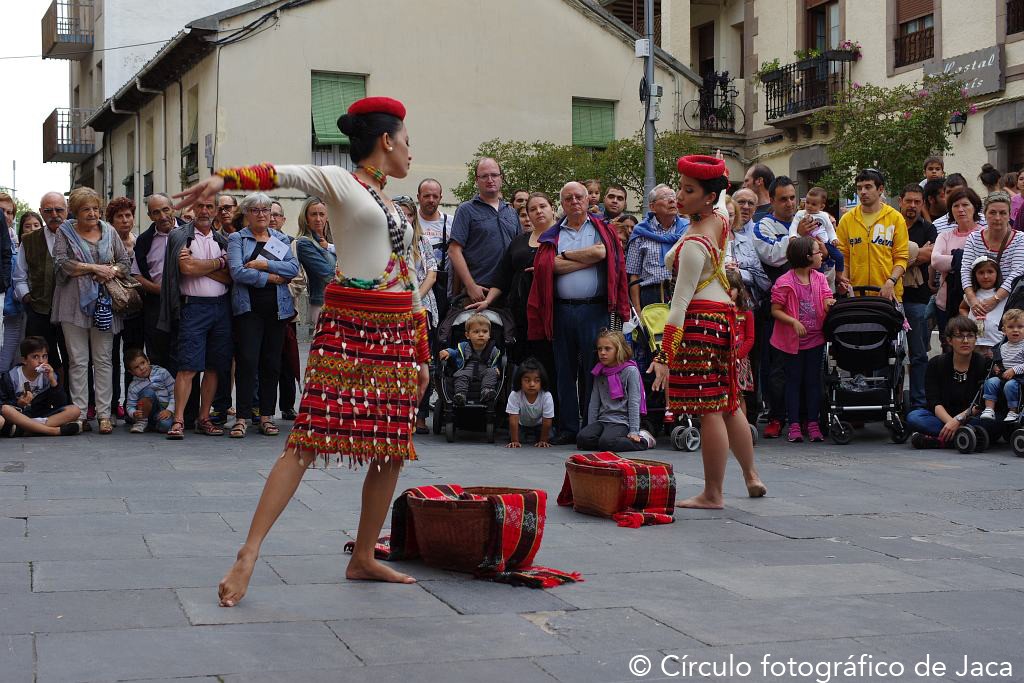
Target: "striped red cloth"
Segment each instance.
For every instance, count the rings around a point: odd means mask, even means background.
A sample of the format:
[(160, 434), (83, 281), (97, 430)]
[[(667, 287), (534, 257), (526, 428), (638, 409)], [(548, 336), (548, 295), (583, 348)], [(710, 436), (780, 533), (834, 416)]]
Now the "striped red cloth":
[[(534, 565), (533, 561), (540, 548), (546, 515), (546, 491), (534, 490), (527, 493), (511, 493), (483, 496), (466, 492), (456, 484), (413, 487), (406, 490), (397, 498), (393, 506), (391, 535), (379, 538), (374, 547), (377, 559), (390, 560), (414, 559), (420, 555), (409, 511), (408, 501), (410, 497), (435, 500), (487, 500), (493, 504), (495, 521), (483, 561), (475, 573), (476, 578), (536, 588), (548, 588), (567, 583), (584, 581), (580, 574)], [(352, 552), (355, 543), (350, 542), (345, 545), (345, 552)]]
[[(670, 464), (650, 465), (623, 458), (612, 452), (600, 452), (587, 454), (573, 454), (567, 461), (573, 463), (618, 470), (621, 474), (619, 511), (611, 517), (619, 526), (635, 528), (646, 525), (673, 523), (676, 488), (674, 475)], [(558, 505), (565, 506), (574, 504), (570, 478), (567, 472), (557, 500)]]

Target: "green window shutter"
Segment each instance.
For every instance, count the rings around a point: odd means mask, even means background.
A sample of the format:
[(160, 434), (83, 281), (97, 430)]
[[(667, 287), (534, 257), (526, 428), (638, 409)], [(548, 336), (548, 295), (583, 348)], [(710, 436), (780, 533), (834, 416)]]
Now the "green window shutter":
[(340, 132), (337, 126), (337, 120), (353, 102), (366, 96), (364, 76), (323, 72), (312, 72), (312, 113), (313, 133), (315, 144), (322, 145), (349, 145), (349, 139)]
[(573, 146), (604, 148), (614, 139), (615, 122), (614, 111), (614, 102), (573, 98), (572, 105), (572, 142)]

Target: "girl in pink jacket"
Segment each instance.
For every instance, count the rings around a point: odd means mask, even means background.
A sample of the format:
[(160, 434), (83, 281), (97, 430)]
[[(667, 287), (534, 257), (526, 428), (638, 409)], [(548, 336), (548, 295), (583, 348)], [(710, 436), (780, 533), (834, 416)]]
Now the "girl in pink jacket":
[(818, 422), (821, 399), (821, 373), (824, 344), (823, 326), (826, 313), (835, 302), (826, 277), (818, 271), (822, 264), (824, 250), (815, 239), (804, 237), (790, 238), (786, 254), (791, 270), (778, 278), (771, 292), (772, 314), (776, 321), (770, 343), (786, 355), (785, 368), (786, 383), (785, 388), (786, 404), (789, 427), (788, 442), (800, 442), (804, 440), (801, 428), (801, 393), (805, 400), (803, 413), (807, 421), (807, 438), (813, 442), (823, 441), (824, 437)]

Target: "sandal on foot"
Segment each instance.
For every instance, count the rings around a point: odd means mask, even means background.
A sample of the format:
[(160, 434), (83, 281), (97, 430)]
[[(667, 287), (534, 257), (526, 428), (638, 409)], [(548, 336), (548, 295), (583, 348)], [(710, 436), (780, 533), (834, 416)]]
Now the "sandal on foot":
[(269, 420), (260, 422), (259, 427), (259, 431), (266, 436), (277, 436), (280, 432), (279, 427), (272, 421)]
[(98, 433), (102, 435), (108, 435), (113, 433), (113, 424), (109, 418), (98, 418)]
[(184, 439), (184, 422), (180, 420), (174, 420), (166, 435), (167, 440), (180, 440)]
[(224, 434), (224, 430), (219, 426), (215, 424), (208, 418), (206, 419), (198, 419), (195, 424), (195, 431), (197, 434), (201, 434), (209, 436), (221, 436)]
[(230, 431), (229, 438), (245, 438), (248, 426), (245, 420), (238, 419), (235, 422)]

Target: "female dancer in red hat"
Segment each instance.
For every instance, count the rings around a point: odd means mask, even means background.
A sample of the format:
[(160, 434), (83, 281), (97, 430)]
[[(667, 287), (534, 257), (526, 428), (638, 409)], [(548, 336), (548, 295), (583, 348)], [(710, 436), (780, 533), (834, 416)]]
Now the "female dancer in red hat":
[(346, 571), (346, 578), (411, 583), (415, 581), (374, 559), (374, 544), (382, 528), (403, 462), (416, 458), (412, 438), (417, 404), (428, 383), (429, 353), (426, 320), (408, 264), (412, 231), (403, 214), (383, 192), (387, 176), (406, 177), (411, 160), (404, 105), (390, 98), (367, 98), (354, 103), (338, 121), (339, 129), (349, 137), (352, 160), (359, 165), (353, 174), (339, 167), (261, 165), (224, 170), (178, 195), (181, 209), (225, 189), (264, 190), (276, 187), (294, 188), (324, 199), (338, 245), (336, 280), (326, 288), (325, 301), (310, 351), (300, 409), (284, 451), (270, 472), (238, 559), (219, 585), (220, 604), (231, 608), (243, 598), (263, 540), (294, 493), (306, 469), (319, 458), (348, 456), (350, 466), (369, 463), (362, 493), (362, 506), (354, 552)]
[(666, 260), (678, 265), (678, 275), (660, 351), (648, 371), (657, 374), (653, 386), (656, 391), (667, 386), (669, 408), (674, 412), (701, 416), (702, 456), (705, 474), (705, 487), (701, 494), (677, 503), (678, 507), (719, 509), (723, 507), (722, 489), (730, 444), (742, 468), (750, 497), (761, 497), (767, 493), (754, 464), (752, 437), (745, 416), (737, 410), (741, 394), (737, 387), (735, 353), (736, 310), (730, 299), (723, 261), (724, 251), (729, 231), (729, 221), (724, 209), (716, 210), (728, 187), (724, 160), (708, 156), (693, 155), (679, 158), (680, 188), (677, 197), (681, 213), (690, 214), (693, 220), (686, 234), (669, 253)]

